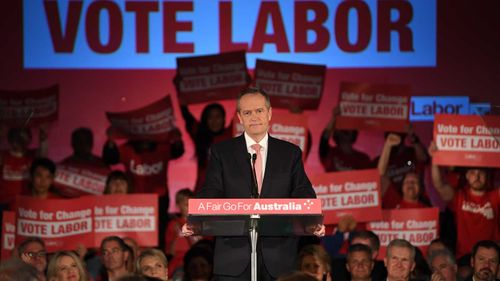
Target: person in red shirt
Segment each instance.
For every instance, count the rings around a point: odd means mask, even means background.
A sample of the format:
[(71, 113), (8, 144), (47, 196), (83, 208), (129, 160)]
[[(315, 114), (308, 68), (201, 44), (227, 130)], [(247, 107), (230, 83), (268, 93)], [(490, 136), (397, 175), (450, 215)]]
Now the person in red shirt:
[(127, 176), (131, 179), (134, 193), (156, 193), (159, 197), (159, 236), (160, 246), (164, 247), (163, 240), (168, 219), (169, 196), (168, 181), (167, 174), (169, 161), (181, 157), (184, 152), (184, 145), (182, 141), (181, 134), (177, 128), (170, 132), (170, 138), (168, 142), (160, 142), (146, 139), (130, 140), (119, 146), (115, 143), (112, 132), (108, 133), (108, 139), (103, 148), (103, 158), (105, 162), (110, 165), (121, 163), (124, 165)]
[(185, 188), (180, 190), (176, 194), (176, 204), (180, 211), (179, 215), (171, 219), (168, 224), (165, 239), (166, 243), (165, 252), (169, 258), (168, 271), (170, 276), (174, 275), (175, 270), (183, 267), (183, 260), (186, 253), (196, 242), (203, 237), (195, 236), (184, 237), (182, 234), (182, 226), (187, 222), (188, 208), (188, 200), (195, 197), (195, 194), (189, 189)]
[(27, 192), (30, 165), (36, 157), (44, 157), (47, 153), (47, 134), (45, 126), (40, 126), (39, 131), (39, 145), (37, 149), (28, 149), (32, 139), (31, 130), (28, 128), (10, 128), (7, 135), (7, 139), (10, 147), (7, 151), (0, 152), (0, 212), (5, 209), (14, 202), (16, 196)]
[(47, 158), (36, 158), (33, 162), (30, 168), (30, 181), (29, 185), (30, 191), (28, 194), (34, 198), (43, 199), (60, 198), (60, 195), (55, 191), (54, 186), (54, 180), (56, 171), (56, 167), (55, 163), (51, 160)]
[[(465, 173), (466, 183), (465, 187), (459, 188), (444, 181), (439, 167), (433, 164), (431, 169), (432, 181), (434, 186), (442, 200), (448, 203), (448, 207), (453, 211), (457, 230), (457, 238), (456, 253), (459, 260), (471, 251), (475, 243), (481, 240), (500, 240), (500, 188), (492, 188), (488, 186), (488, 172), (486, 168), (476, 167), (467, 168)], [(437, 149), (436, 143), (432, 142), (429, 148), (429, 152), (432, 156)]]
[[(401, 148), (401, 144), (404, 139), (400, 134), (389, 133), (386, 138), (382, 152), (378, 159), (377, 166), (381, 179), (382, 206), (387, 209), (400, 208), (417, 208), (426, 207), (429, 205), (423, 184), (420, 175), (423, 171), (423, 167), (416, 162), (418, 158), (412, 151), (417, 151), (417, 149), (407, 149)], [(398, 162), (402, 168), (390, 169), (397, 166)], [(406, 166), (401, 162), (407, 161)]]
[[(319, 156), (322, 164), (326, 172), (344, 171), (351, 170), (372, 168), (372, 163), (369, 157), (366, 153), (354, 149), (353, 146), (357, 139), (358, 131), (354, 130), (338, 130), (335, 128), (336, 118), (340, 112), (339, 108), (335, 107), (333, 110), (332, 116), (322, 133), (319, 148)], [(334, 139), (336, 146), (332, 148), (329, 143), (330, 138)]]

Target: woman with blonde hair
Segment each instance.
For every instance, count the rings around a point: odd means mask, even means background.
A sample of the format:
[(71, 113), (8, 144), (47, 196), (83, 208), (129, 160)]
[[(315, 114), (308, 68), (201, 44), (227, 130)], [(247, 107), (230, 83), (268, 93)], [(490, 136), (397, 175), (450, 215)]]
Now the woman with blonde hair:
[(71, 251), (59, 251), (61, 252), (56, 252), (49, 262), (47, 270), (47, 280), (52, 281), (88, 281), (89, 279), (83, 263), (76, 254)]
[(136, 269), (138, 274), (141, 274), (146, 276), (151, 277), (157, 278), (165, 281), (168, 280), (168, 264), (167, 259), (162, 251), (155, 249), (150, 248), (143, 250), (139, 256), (136, 261)]

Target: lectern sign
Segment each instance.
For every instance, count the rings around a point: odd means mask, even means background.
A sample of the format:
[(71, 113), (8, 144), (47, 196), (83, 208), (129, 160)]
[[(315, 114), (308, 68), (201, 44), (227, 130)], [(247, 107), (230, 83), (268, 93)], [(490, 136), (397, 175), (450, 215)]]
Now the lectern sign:
[(321, 214), (321, 200), (309, 198), (307, 199), (299, 199), (295, 198), (291, 199), (287, 198), (283, 199), (231, 199), (189, 199), (189, 215), (248, 215), (257, 214), (280, 215), (316, 215)]

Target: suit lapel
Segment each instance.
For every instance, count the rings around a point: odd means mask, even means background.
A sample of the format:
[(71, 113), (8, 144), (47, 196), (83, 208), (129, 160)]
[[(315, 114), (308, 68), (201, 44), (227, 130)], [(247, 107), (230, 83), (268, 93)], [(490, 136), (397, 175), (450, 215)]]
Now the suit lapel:
[(239, 169), (242, 173), (243, 177), (242, 182), (244, 182), (248, 189), (248, 193), (251, 194), (251, 186), (253, 179), (251, 173), (251, 168), (248, 156), (248, 151), (246, 145), (245, 139), (243, 135), (236, 138), (236, 142), (234, 144), (234, 155), (236, 162), (235, 164), (238, 165)]
[(274, 137), (273, 139), (269, 134), (268, 139), (268, 144), (267, 155), (265, 171), (263, 181), (261, 193), (261, 195), (265, 195), (269, 190), (271, 187), (269, 182), (275, 172), (274, 171), (274, 167), (278, 166), (274, 163), (278, 161), (279, 157), (277, 157), (277, 150), (275, 146), (276, 144)]

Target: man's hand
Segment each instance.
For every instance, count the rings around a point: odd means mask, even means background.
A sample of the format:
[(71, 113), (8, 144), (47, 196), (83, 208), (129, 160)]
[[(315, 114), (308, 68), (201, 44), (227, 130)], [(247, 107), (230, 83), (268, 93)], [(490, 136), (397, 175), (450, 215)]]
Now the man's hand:
[(194, 234), (193, 230), (192, 229), (191, 225), (188, 225), (186, 222), (182, 227), (182, 231), (181, 229), (182, 234), (184, 237), (188, 237)]
[(385, 144), (391, 147), (399, 145), (401, 142), (402, 141), (400, 136), (396, 134), (392, 133), (391, 133), (387, 136)]
[(315, 230), (314, 230), (313, 234), (318, 237), (323, 237), (325, 234), (325, 225), (323, 224), (319, 224), (315, 226)]
[(431, 276), (431, 281), (445, 281), (444, 277), (439, 273), (438, 272), (434, 272)]

